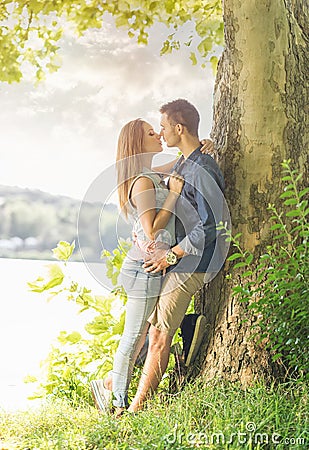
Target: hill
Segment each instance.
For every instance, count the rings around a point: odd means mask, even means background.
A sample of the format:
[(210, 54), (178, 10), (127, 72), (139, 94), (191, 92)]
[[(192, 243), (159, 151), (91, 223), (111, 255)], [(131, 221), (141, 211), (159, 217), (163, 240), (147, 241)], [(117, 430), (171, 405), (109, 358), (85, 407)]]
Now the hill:
[(118, 208), (115, 204), (83, 203), (83, 214), (78, 224), (78, 217), (81, 205), (81, 201), (70, 197), (54, 195), (38, 190), (27, 189), (18, 187), (0, 185), (0, 257), (42, 259), (52, 259), (51, 249), (55, 247), (60, 240), (65, 240), (69, 242), (76, 241), (76, 251), (73, 259), (81, 261), (82, 257), (78, 244), (81, 241), (83, 257), (90, 261), (99, 261), (103, 247), (110, 251), (117, 247), (118, 236), (125, 238), (130, 237), (130, 228), (123, 220), (119, 220)]

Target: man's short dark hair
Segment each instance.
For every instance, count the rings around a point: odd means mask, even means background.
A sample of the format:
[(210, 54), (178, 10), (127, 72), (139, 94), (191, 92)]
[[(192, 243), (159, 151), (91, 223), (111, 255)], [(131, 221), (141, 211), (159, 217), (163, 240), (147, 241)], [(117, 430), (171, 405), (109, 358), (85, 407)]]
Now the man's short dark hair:
[(200, 118), (199, 114), (196, 108), (190, 103), (184, 99), (179, 99), (172, 101), (165, 104), (160, 108), (160, 114), (166, 114), (170, 123), (174, 125), (180, 124), (186, 127), (189, 133), (194, 136), (198, 136), (198, 130)]

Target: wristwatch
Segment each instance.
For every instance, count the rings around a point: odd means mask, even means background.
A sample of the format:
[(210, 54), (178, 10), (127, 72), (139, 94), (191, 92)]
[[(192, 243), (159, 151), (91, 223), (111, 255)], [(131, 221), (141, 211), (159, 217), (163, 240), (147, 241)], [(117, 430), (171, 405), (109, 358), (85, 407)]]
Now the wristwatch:
[(177, 255), (171, 250), (169, 250), (166, 254), (166, 262), (170, 265), (175, 265), (177, 263), (178, 259)]

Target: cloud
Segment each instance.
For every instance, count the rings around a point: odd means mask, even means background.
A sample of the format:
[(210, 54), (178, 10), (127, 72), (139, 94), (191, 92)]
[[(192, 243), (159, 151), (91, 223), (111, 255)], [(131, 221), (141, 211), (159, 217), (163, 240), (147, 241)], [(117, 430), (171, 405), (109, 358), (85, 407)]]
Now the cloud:
[[(0, 113), (1, 157), (5, 164), (5, 172), (0, 170), (0, 183), (29, 185), (45, 190), (81, 197), (86, 190), (92, 178), (107, 166), (114, 162), (119, 130), (127, 121), (137, 117), (145, 118), (157, 128), (159, 124), (158, 109), (162, 103), (179, 97), (186, 98), (197, 106), (201, 114), (201, 136), (206, 136), (210, 130), (211, 124), (212, 93), (214, 81), (211, 71), (192, 66), (189, 60), (190, 49), (184, 49), (171, 55), (160, 57), (164, 26), (158, 26), (151, 34), (148, 46), (140, 46), (126, 35), (126, 31), (116, 29), (110, 21), (100, 30), (91, 30), (78, 40), (70, 31), (65, 35), (61, 47), (62, 66), (58, 73), (48, 75), (44, 83), (35, 88), (28, 80), (17, 84), (0, 86), (1, 109)], [(28, 170), (24, 173), (16, 168), (16, 156)]]

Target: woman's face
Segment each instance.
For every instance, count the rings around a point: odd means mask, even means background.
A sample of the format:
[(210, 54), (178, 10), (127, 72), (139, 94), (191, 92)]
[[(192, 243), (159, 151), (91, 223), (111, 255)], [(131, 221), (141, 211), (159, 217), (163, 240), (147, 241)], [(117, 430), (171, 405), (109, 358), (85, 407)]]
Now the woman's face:
[(158, 153), (162, 151), (163, 149), (161, 141), (161, 137), (160, 134), (156, 133), (153, 128), (149, 123), (145, 122), (143, 124), (144, 134), (143, 149), (145, 153)]

